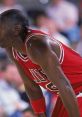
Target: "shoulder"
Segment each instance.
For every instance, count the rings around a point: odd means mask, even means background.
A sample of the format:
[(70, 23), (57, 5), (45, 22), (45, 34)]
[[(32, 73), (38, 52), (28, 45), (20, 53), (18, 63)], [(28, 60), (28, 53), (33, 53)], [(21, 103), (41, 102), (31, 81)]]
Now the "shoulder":
[[(40, 49), (40, 51), (46, 51), (47, 49), (51, 49), (55, 51), (56, 50), (57, 51), (60, 47), (60, 43), (59, 45), (60, 42), (58, 40), (54, 39), (55, 38), (47, 34), (43, 33), (44, 34), (38, 33), (37, 34), (33, 34), (29, 39), (27, 38), (26, 44), (26, 48), (29, 49), (34, 49), (32, 50), (36, 49)], [(62, 46), (62, 43), (61, 44)]]
[(31, 49), (33, 50), (38, 49), (41, 51), (45, 51), (44, 50), (49, 48), (51, 40), (50, 41), (49, 36), (45, 35), (40, 35), (40, 34), (32, 36), (28, 41), (27, 39), (26, 46), (28, 50)]
[(52, 52), (55, 54), (59, 54), (59, 45), (56, 44), (58, 43), (54, 43), (56, 42), (49, 37), (51, 36), (43, 35), (37, 35), (33, 36), (28, 40), (26, 44), (27, 52), (31, 60), (36, 63), (36, 61), (39, 61), (37, 60), (42, 61), (43, 58), (46, 59), (50, 56)]
[(43, 57), (46, 58), (48, 57), (46, 56), (50, 53), (48, 52), (52, 50), (51, 49), (49, 45), (50, 45), (50, 41), (49, 43), (50, 39), (44, 35), (35, 35), (33, 36), (28, 40), (27, 39), (26, 48), (27, 52), (29, 57), (33, 62), (37, 64), (41, 62)]
[(60, 43), (58, 40), (54, 39), (55, 38), (47, 34), (41, 34), (43, 35), (39, 34), (36, 34), (38, 35), (34, 35), (29, 39), (27, 40), (26, 45), (27, 50), (31, 49), (30, 50), (32, 49), (34, 51), (36, 49), (41, 52), (43, 53), (48, 51), (46, 50), (51, 50), (55, 52), (55, 51), (59, 50), (60, 46), (59, 42)]

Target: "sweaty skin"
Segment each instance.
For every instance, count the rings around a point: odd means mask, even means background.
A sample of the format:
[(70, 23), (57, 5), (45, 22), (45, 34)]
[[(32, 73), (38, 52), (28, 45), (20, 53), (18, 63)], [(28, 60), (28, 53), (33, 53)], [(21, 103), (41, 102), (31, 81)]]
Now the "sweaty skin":
[[(79, 117), (79, 112), (77, 103), (74, 92), (67, 78), (64, 74), (60, 66), (60, 64), (58, 60), (59, 55), (60, 51), (59, 46), (57, 45), (52, 41), (46, 37), (45, 36), (41, 36), (37, 35), (39, 36), (34, 36), (27, 41), (26, 46), (27, 46), (26, 49), (26, 53), (28, 53), (29, 58), (35, 63), (41, 66), (42, 70), (43, 69), (47, 76), (49, 80), (53, 82), (57, 87), (59, 91), (59, 94), (61, 98), (63, 103), (69, 114), (69, 117)], [(41, 97), (43, 97), (43, 95), (39, 86), (33, 81), (29, 80), (20, 66), (16, 60), (14, 59), (13, 58), (11, 48), (8, 48), (7, 50), (11, 58), (12, 59), (13, 59), (17, 66), (21, 75), (23, 79), (27, 94), (28, 94), (30, 99), (37, 99)], [(46, 117), (45, 113), (43, 114), (38, 115), (38, 117)], [(31, 93), (34, 92), (36, 93)]]
[[(29, 78), (29, 77), (16, 59), (14, 59), (12, 51), (12, 48), (16, 49), (16, 51), (17, 51), (28, 56), (32, 61), (33, 62), (40, 66), (46, 75), (50, 82), (51, 82), (56, 86), (59, 91), (59, 95), (64, 105), (68, 112), (69, 116), (70, 117), (80, 117), (79, 112), (78, 106), (75, 94), (71, 86), (69, 81), (61, 68), (59, 61), (60, 51), (60, 47), (52, 40), (47, 36), (43, 35), (39, 35), (35, 36), (35, 35), (29, 38), (30, 39), (26, 38), (28, 35), (29, 26), (28, 23), (28, 18), (27, 18), (23, 15), (22, 11), (21, 11), (13, 9), (6, 11), (1, 14), (0, 15), (0, 47), (2, 47), (6, 49), (10, 57), (15, 63), (21, 75), (25, 86), (26, 92), (28, 95), (30, 100), (38, 100), (38, 99), (43, 97), (43, 95), (39, 85)], [(38, 117), (46, 117), (46, 113), (45, 112), (43, 113), (37, 114)], [(25, 44), (26, 39), (27, 39), (27, 43)], [(56, 117), (55, 113), (54, 116), (55, 117)]]

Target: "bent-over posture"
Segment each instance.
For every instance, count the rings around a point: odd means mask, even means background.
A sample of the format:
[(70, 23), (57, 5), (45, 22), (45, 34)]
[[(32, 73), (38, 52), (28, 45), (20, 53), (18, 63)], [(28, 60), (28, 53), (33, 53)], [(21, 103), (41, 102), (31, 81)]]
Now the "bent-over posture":
[[(59, 95), (53, 112), (52, 117), (68, 117), (66, 116), (73, 117), (82, 117), (81, 111), (82, 109), (82, 97), (78, 96), (79, 92), (81, 92), (82, 88), (82, 58), (75, 52), (58, 41), (52, 37), (44, 33), (37, 30), (33, 30), (29, 28), (28, 21), (28, 20), (21, 11), (12, 9), (4, 12), (0, 15), (0, 45), (1, 47), (6, 49), (10, 57), (15, 63), (18, 68), (23, 80), (27, 94), (28, 94), (31, 104), (34, 110), (38, 117), (46, 117), (46, 112), (45, 101), (41, 90), (39, 86), (41, 86), (53, 93)], [(78, 104), (77, 102), (76, 95), (78, 98)], [(80, 115), (79, 113), (80, 110)]]

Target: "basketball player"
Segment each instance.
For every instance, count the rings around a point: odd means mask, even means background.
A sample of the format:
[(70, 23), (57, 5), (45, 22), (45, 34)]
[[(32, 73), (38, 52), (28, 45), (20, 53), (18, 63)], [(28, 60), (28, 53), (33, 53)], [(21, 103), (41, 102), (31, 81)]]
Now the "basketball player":
[[(34, 110), (38, 117), (46, 117), (46, 113), (45, 101), (41, 90), (39, 86), (39, 85), (43, 87), (53, 93), (59, 95), (57, 101), (52, 117), (82, 117), (81, 112), (82, 109), (79, 107), (82, 107), (82, 97), (78, 96), (79, 92), (81, 92), (82, 88), (82, 59), (78, 54), (58, 41), (53, 39), (52, 37), (44, 33), (37, 30), (35, 30), (29, 29), (28, 22), (27, 18), (25, 17), (23, 13), (17, 10), (12, 9), (4, 12), (0, 15), (0, 45), (1, 47), (6, 49), (10, 57), (16, 64), (22, 77), (24, 84), (32, 106)], [(78, 98), (78, 104), (77, 102), (76, 95)], [(80, 110), (80, 115), (79, 113)]]

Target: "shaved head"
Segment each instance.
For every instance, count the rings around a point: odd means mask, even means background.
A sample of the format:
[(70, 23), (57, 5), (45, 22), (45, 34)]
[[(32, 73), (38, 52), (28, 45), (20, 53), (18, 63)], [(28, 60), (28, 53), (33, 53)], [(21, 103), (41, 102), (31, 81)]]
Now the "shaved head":
[(20, 38), (23, 42), (24, 41), (27, 31), (27, 29), (26, 29), (28, 26), (28, 20), (26, 16), (22, 11), (14, 9), (9, 9), (11, 10), (4, 11), (4, 12), (0, 14), (0, 46), (3, 46), (1, 45), (5, 46), (9, 46), (10, 44), (10, 46), (15, 42), (13, 41), (17, 41), (13, 38), (17, 38), (15, 37), (20, 36)]

